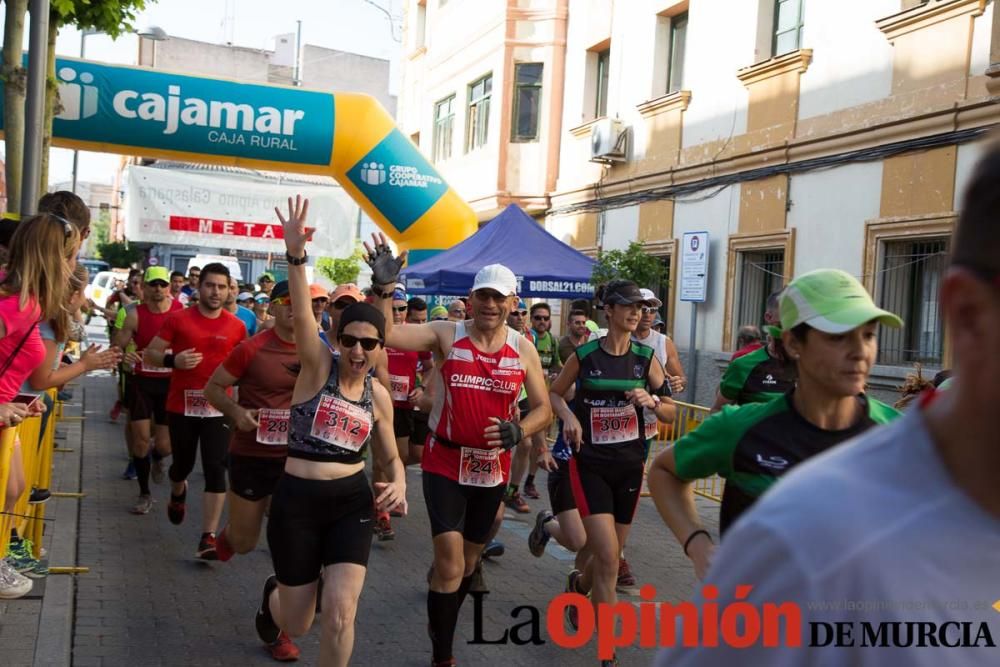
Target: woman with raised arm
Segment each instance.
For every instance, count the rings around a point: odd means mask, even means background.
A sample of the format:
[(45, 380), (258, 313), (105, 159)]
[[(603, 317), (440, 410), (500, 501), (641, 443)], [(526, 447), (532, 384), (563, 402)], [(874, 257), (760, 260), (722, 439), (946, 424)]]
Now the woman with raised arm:
[[(273, 493), (267, 536), (275, 571), (265, 582), (256, 624), (258, 635), (267, 645), (278, 641), (281, 633), (299, 637), (311, 628), (319, 594), (323, 610), (319, 665), (347, 666), (353, 649), (355, 613), (365, 578), (373, 528), (374, 510), (406, 509), (404, 469), (395, 450), (391, 396), (369, 373), (385, 341), (385, 318), (370, 304), (356, 303), (344, 309), (336, 333), (337, 359), (317, 335), (305, 268), (306, 244), (314, 230), (305, 227), (309, 200), (289, 198), (287, 217), (276, 209), (284, 234), (287, 251), (289, 287), (300, 367), (293, 394), (288, 426), (288, 450), (284, 473)], [(375, 484), (375, 499), (364, 471), (363, 455), (369, 444), (388, 481)]]

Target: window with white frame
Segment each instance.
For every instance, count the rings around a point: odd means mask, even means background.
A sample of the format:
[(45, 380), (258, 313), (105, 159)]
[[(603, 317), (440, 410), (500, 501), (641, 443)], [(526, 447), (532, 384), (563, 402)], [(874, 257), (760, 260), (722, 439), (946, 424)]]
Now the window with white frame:
[(451, 95), (435, 104), (434, 117), (433, 143), (432, 158), (434, 162), (450, 159), (452, 152), (453, 129), (454, 123), (454, 111), (455, 95)]
[(468, 86), (468, 103), (466, 145), (466, 153), (487, 145), (488, 140), (490, 103), (492, 88), (492, 72)]
[(596, 93), (595, 98), (594, 117), (599, 118), (607, 116), (610, 61), (610, 47), (596, 53), (595, 83), (595, 89)]
[(798, 50), (801, 45), (801, 33), (803, 25), (802, 14), (802, 0), (775, 0), (774, 13), (774, 31), (771, 56), (775, 57)]
[(676, 92), (682, 89), (683, 82), (685, 51), (688, 20), (688, 12), (684, 12), (670, 18), (670, 37), (667, 85), (666, 90), (667, 94)]

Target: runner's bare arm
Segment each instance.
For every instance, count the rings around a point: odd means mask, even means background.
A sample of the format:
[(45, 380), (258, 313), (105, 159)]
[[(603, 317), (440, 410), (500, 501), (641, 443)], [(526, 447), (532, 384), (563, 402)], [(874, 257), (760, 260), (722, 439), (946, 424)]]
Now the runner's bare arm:
[[(690, 482), (681, 479), (677, 476), (674, 452), (675, 445), (671, 445), (653, 460), (647, 476), (651, 496), (660, 515), (680, 544), (684, 544), (697, 531), (703, 530), (695, 504)], [(694, 563), (696, 574), (700, 580), (704, 579), (714, 547), (711, 538), (703, 534), (696, 537), (688, 543), (688, 554)]]
[(577, 355), (574, 354), (567, 358), (559, 375), (551, 384), (549, 395), (552, 407), (558, 417), (563, 420), (563, 429), (564, 439), (575, 448), (579, 448), (582, 437), (582, 427), (575, 415), (567, 404), (566, 398), (574, 390), (579, 372), (579, 363)]
[(726, 398), (719, 390), (717, 393), (715, 402), (712, 407), (710, 411), (712, 413), (718, 412), (727, 405), (733, 404), (736, 402)]
[(230, 373), (220, 364), (208, 381), (204, 389), (204, 394), (211, 405), (220, 411), (234, 422), (238, 429), (245, 431), (255, 430), (258, 426), (256, 410), (250, 410), (241, 406), (233, 400), (226, 390), (238, 382), (239, 378)]
[[(311, 396), (315, 394), (329, 375), (333, 357), (317, 334), (315, 318), (310, 307), (311, 299), (304, 264), (296, 265), (289, 263), (287, 276), (293, 312), (296, 348), (301, 364), (301, 369), (296, 384), (295, 396)], [(287, 218), (277, 206), (275, 211), (282, 226), (287, 253), (291, 258), (305, 257), (307, 243), (315, 230), (306, 226), (309, 204), (309, 200), (297, 195), (294, 200), (289, 196), (287, 206)]]
[(372, 384), (375, 419), (372, 448), (379, 469), (386, 473), (389, 482), (377, 482), (373, 485), (376, 495), (375, 501), (379, 511), (387, 511), (398, 508), (405, 514), (407, 513), (405, 470), (398, 455), (393, 428), (393, 408), (390, 392), (378, 384)]
[(388, 370), (388, 356), (383, 347), (379, 351), (379, 353), (376, 357), (373, 367), (374, 376), (379, 383), (391, 393), (391, 382)]
[(146, 347), (143, 355), (146, 362), (155, 366), (164, 366), (164, 355), (165, 351), (171, 344), (157, 335)]
[(530, 435), (548, 428), (552, 420), (552, 410), (546, 385), (546, 377), (541, 365), (536, 348), (531, 345), (522, 345), (520, 349), (521, 362), (526, 371), (524, 383), (530, 408), (529, 412), (520, 423), (524, 435)]
[(112, 342), (113, 345), (124, 350), (131, 341), (134, 336), (138, 326), (138, 315), (135, 308), (127, 310), (125, 319), (122, 328), (115, 332)]
[[(647, 379), (649, 387), (653, 389), (655, 394), (668, 380), (666, 374), (657, 357), (653, 356)], [(656, 415), (658, 420), (663, 423), (672, 423), (676, 416), (676, 406), (673, 400), (667, 396), (661, 396), (660, 402), (653, 410)]]
[(687, 382), (685, 372), (681, 364), (675, 343), (669, 336), (665, 341), (667, 356), (667, 364), (666, 371), (674, 394), (677, 394), (686, 388)]

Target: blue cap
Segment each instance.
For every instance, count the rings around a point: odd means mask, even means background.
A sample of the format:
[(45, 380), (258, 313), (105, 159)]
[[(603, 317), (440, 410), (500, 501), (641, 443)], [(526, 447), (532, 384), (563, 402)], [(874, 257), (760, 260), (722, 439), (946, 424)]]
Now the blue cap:
[(519, 300), (518, 305), (519, 306), (517, 306), (519, 310), (525, 310), (528, 308), (523, 300)]
[(404, 290), (398, 289), (393, 290), (393, 300), (398, 300), (407, 301), (407, 296)]

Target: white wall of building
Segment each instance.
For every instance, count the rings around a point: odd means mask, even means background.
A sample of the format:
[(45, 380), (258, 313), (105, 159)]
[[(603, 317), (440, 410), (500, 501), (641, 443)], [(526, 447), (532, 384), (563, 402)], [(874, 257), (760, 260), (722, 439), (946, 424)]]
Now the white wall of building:
[(974, 27), (970, 65), (970, 75), (982, 75), (990, 63), (990, 45), (992, 30), (993, 14), (995, 10), (995, 1), (988, 4), (983, 14), (974, 19)]
[(882, 177), (882, 162), (876, 162), (851, 164), (832, 169), (795, 175), (790, 178), (789, 196), (792, 203), (787, 215), (787, 226), (795, 229), (796, 238), (795, 259), (795, 276), (820, 268), (838, 268), (860, 278), (862, 273), (866, 221), (879, 217)]
[(638, 239), (639, 216), (639, 206), (630, 206), (621, 208), (608, 210), (604, 212), (605, 217), (604, 232), (602, 245), (604, 250), (626, 250), (629, 243)]
[[(844, 2), (803, 2), (802, 47), (813, 50), (814, 59), (800, 79), (799, 118), (809, 118), (873, 101), (886, 97), (891, 92), (893, 47), (876, 25), (875, 21), (900, 11), (900, 0), (866, 0), (851, 3), (847, 12)], [(845, 35), (850, 35), (850, 48), (845, 48)]]
[(977, 161), (981, 157), (984, 147), (984, 141), (959, 145), (957, 154), (954, 201), (953, 210), (960, 211), (963, 197)]
[[(740, 187), (736, 185), (727, 187), (713, 197), (700, 201), (677, 201), (674, 210), (674, 237), (682, 240), (684, 232), (708, 231), (710, 247), (707, 301), (698, 306), (698, 327), (696, 344), (699, 351), (720, 351), (722, 346), (726, 281), (726, 257), (729, 236), (738, 230)], [(686, 351), (690, 343), (690, 304), (676, 300), (672, 306), (674, 313), (674, 339), (678, 349)], [(678, 257), (678, 269), (676, 273), (678, 280), (683, 268)], [(680, 290), (678, 285), (674, 292), (679, 298)]]

